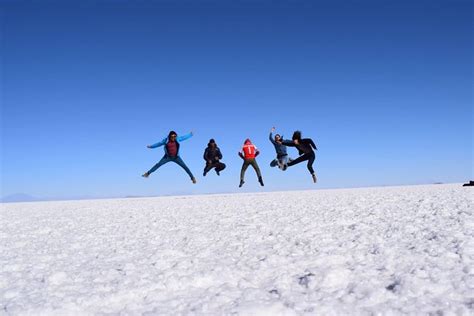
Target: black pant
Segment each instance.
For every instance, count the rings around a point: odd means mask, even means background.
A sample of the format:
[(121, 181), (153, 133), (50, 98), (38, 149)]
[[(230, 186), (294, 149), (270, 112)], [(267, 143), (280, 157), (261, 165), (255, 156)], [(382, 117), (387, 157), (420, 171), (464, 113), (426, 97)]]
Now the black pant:
[(215, 168), (216, 172), (219, 172), (226, 168), (226, 166), (225, 164), (218, 161), (208, 164), (210, 163), (207, 163), (204, 169), (205, 174), (206, 173), (208, 172), (213, 168)]
[(307, 167), (310, 173), (313, 174), (314, 174), (314, 170), (312, 166), (314, 162), (315, 158), (315, 153), (313, 152), (309, 153), (306, 153), (302, 155), (296, 159), (288, 163), (288, 166), (292, 166), (301, 162), (308, 160)]
[(249, 165), (251, 165), (254, 169), (256, 172), (259, 179), (261, 178), (261, 173), (258, 165), (255, 159), (253, 158), (249, 158), (251, 159), (245, 159), (242, 166), (241, 171), (240, 178), (243, 182), (245, 173)]

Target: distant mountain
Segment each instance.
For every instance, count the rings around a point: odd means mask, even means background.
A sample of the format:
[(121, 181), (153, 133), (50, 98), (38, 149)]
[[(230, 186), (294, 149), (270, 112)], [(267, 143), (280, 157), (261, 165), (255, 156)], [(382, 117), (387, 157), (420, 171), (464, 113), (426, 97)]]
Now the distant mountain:
[[(118, 196), (89, 196), (85, 195), (81, 196), (51, 197), (37, 197), (22, 193), (16, 193), (0, 198), (0, 203), (28, 202), (45, 201), (54, 201), (77, 200), (89, 200), (104, 199), (108, 199), (121, 198)], [(131, 195), (124, 198), (136, 198), (147, 197), (145, 196), (137, 196)]]
[(6, 196), (1, 199), (1, 202), (5, 203), (18, 202), (25, 202), (40, 201), (41, 199), (27, 194), (21, 193), (16, 193), (18, 194), (14, 194)]

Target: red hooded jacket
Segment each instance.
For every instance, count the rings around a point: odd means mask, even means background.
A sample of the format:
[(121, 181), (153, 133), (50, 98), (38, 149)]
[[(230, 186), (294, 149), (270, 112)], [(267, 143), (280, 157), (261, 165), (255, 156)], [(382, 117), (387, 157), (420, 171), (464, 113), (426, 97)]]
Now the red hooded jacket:
[(246, 139), (243, 146), (241, 151), (239, 154), (242, 158), (247, 159), (252, 159), (256, 157), (259, 153), (259, 152), (256, 146), (251, 143), (250, 139)]

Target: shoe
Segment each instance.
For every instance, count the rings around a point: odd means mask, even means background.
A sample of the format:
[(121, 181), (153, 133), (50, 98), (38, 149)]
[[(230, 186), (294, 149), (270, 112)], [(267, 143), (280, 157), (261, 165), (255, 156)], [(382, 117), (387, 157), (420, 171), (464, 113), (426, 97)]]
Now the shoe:
[(217, 170), (216, 169), (216, 173), (219, 177), (220, 176), (220, 172)]
[(282, 168), (283, 171), (287, 171), (286, 170), (288, 166), (287, 164), (284, 164)]
[(273, 159), (275, 160), (271, 161), (270, 166), (273, 167), (279, 166), (280, 169), (280, 165), (277, 159)]
[(147, 172), (146, 172), (142, 175), (143, 176), (141, 177), (148, 178), (150, 174)]
[(264, 185), (262, 177), (259, 177), (258, 180), (261, 186), (265, 186)]
[(245, 182), (242, 180), (241, 179), (239, 186), (239, 188), (242, 187)]
[(192, 184), (196, 184), (196, 182), (197, 182), (195, 178), (193, 178), (190, 180), (194, 183)]
[(312, 178), (314, 183), (318, 182), (317, 181), (316, 175), (314, 174), (312, 174)]
[(203, 173), (204, 178), (206, 176), (207, 172), (205, 170)]

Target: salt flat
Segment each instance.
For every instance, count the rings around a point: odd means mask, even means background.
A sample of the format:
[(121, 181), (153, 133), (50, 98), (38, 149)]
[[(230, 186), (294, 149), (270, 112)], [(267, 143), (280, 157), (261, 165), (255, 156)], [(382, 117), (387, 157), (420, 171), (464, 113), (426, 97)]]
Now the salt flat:
[(0, 315), (102, 315), (107, 314), (194, 315), (240, 315), (389, 314), (419, 314), (423, 313), (469, 315), (474, 314), (474, 252), (473, 189), (456, 184), (438, 185), (240, 194), (129, 199), (1, 204), (0, 261)]

